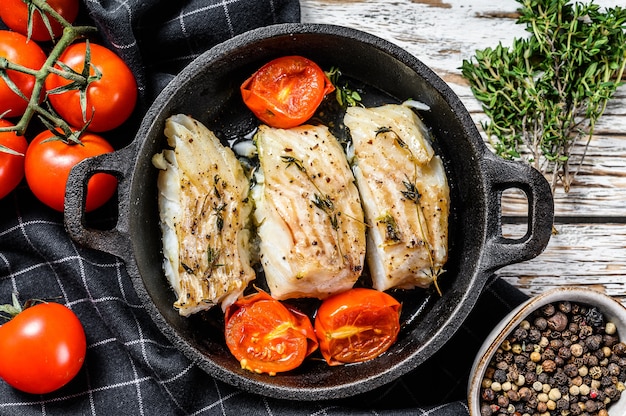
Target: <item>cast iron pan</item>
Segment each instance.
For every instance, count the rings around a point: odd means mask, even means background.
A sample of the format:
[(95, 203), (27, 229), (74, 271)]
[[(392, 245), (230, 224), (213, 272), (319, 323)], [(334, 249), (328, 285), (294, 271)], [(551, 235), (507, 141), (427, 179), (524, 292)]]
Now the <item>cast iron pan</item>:
[[(307, 24), (284, 24), (251, 31), (217, 46), (200, 56), (178, 75), (158, 97), (146, 115), (133, 142), (121, 150), (85, 161), (73, 169), (68, 185), (65, 218), (67, 230), (77, 242), (121, 257), (146, 308), (157, 325), (178, 348), (210, 375), (251, 392), (295, 400), (317, 400), (345, 397), (371, 390), (414, 369), (437, 351), (460, 326), (474, 305), (488, 277), (502, 266), (530, 259), (540, 254), (549, 241), (553, 216), (553, 200), (547, 181), (535, 170), (526, 165), (500, 160), (488, 150), (467, 111), (449, 87), (419, 60), (401, 48), (369, 34), (339, 26)], [(189, 114), (204, 123), (225, 140), (241, 138), (252, 131), (257, 123), (241, 102), (238, 89), (243, 80), (270, 59), (290, 54), (305, 55), (326, 70), (333, 66), (340, 68), (345, 76), (363, 88), (367, 105), (415, 99), (427, 104), (431, 110), (419, 113), (431, 129), (436, 150), (444, 160), (451, 189), (450, 248), (446, 274), (439, 278), (443, 296), (425, 289), (393, 293), (403, 302), (402, 329), (398, 340), (386, 354), (365, 363), (330, 368), (321, 359), (309, 359), (297, 370), (272, 377), (242, 370), (224, 344), (220, 311), (189, 318), (180, 317), (172, 305), (175, 298), (161, 270), (162, 258), (157, 206), (156, 170), (151, 163), (152, 156), (166, 146), (163, 130), (166, 117), (179, 112)], [(84, 198), (86, 181), (96, 172), (110, 172), (119, 178), (118, 201), (119, 218), (114, 228), (104, 231), (85, 227)], [(500, 200), (503, 191), (511, 188), (521, 189), (528, 198), (528, 231), (520, 240), (502, 237)]]

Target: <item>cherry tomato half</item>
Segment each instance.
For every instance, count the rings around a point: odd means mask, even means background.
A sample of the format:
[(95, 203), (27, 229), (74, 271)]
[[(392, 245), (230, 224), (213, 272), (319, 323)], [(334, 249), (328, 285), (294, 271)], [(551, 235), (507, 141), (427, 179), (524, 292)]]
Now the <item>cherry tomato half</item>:
[(317, 349), (317, 342), (311, 322), (306, 315), (274, 299), (268, 294), (263, 291), (239, 300), (227, 308), (225, 315), (225, 335), (228, 348), (241, 364), (242, 368), (259, 373), (267, 373), (271, 375), (291, 370), (299, 366), (307, 356)]
[[(0, 144), (22, 155), (18, 155), (5, 152), (0, 149), (0, 199), (5, 197), (8, 194), (20, 183), (24, 176), (24, 155), (27, 149), (28, 144), (25, 138), (16, 134), (15, 132), (0, 132)], [(4, 119), (0, 119), (0, 127), (11, 127), (13, 124)]]
[[(35, 42), (16, 32), (0, 30), (0, 56), (5, 58), (9, 61), (34, 70), (38, 70), (45, 64), (46, 56), (43, 51)], [(18, 117), (22, 115), (27, 107), (30, 98), (35, 84), (35, 77), (31, 75), (11, 70), (6, 72), (15, 85), (22, 92), (24, 98), (14, 92), (3, 79), (0, 79), (0, 115), (5, 113), (4, 117)]]
[[(77, 89), (60, 93), (50, 94), (50, 90), (69, 84), (69, 80), (51, 73), (46, 79), (45, 85), (50, 103), (62, 118), (75, 128), (80, 129), (91, 119), (88, 130), (94, 132), (103, 132), (116, 128), (129, 118), (134, 109), (137, 99), (137, 84), (133, 73), (123, 60), (112, 51), (101, 45), (89, 43), (91, 61), (90, 75), (96, 75), (95, 67), (101, 75), (101, 79), (91, 82), (87, 89), (86, 111), (84, 119), (80, 102), (80, 93)], [(77, 72), (82, 73), (85, 63), (87, 43), (83, 42), (69, 46), (58, 59)]]
[(263, 122), (272, 127), (287, 128), (298, 126), (312, 117), (322, 101), (325, 95), (333, 91), (334, 87), (328, 78), (316, 63), (306, 58), (299, 56), (287, 56), (275, 59), (265, 65), (243, 83), (240, 88), (243, 100), (250, 110)]
[[(58, 211), (63, 211), (66, 186), (70, 171), (75, 165), (84, 159), (113, 151), (113, 147), (101, 136), (91, 133), (86, 133), (81, 136), (81, 144), (68, 144), (60, 140), (54, 140), (54, 134), (47, 130), (34, 137), (28, 147), (25, 157), (25, 177), (32, 192), (41, 202)], [(97, 173), (90, 178), (87, 187), (86, 211), (91, 211), (101, 206), (111, 198), (115, 192), (117, 185), (116, 177), (106, 173)]]
[(65, 306), (57, 303), (40, 303), (25, 309), (8, 322), (0, 326), (0, 349), (2, 356), (0, 363), (0, 377), (13, 387), (28, 393), (43, 394), (56, 390), (66, 384), (76, 376), (83, 364), (86, 352), (86, 339), (83, 327), (77, 316)]
[(378, 356), (387, 350), (396, 340), (399, 332), (400, 324), (399, 320), (401, 307), (400, 303), (388, 294), (371, 289), (363, 288), (356, 288), (334, 295), (324, 300), (318, 309), (315, 319), (315, 329), (321, 353), (329, 365), (338, 365), (366, 361)]
[[(0, 17), (7, 27), (23, 35), (28, 35), (28, 19), (29, 13), (28, 6), (24, 0), (2, 0), (0, 3)], [(73, 23), (77, 16), (79, 8), (78, 0), (47, 0), (47, 3), (69, 23)], [(51, 40), (51, 35), (43, 20), (39, 11), (35, 10), (32, 16), (32, 26), (31, 39), (38, 41), (47, 41)], [(63, 32), (63, 28), (60, 23), (53, 18), (46, 14), (49, 23), (55, 38), (59, 38)]]

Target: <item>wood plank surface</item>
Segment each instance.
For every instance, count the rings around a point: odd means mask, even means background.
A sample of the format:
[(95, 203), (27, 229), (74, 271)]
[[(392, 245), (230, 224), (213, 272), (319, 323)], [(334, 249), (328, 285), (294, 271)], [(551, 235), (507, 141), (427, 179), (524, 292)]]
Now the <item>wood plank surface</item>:
[[(626, 86), (622, 86), (599, 122), (581, 168), (568, 194), (559, 189), (555, 192), (555, 233), (544, 253), (532, 260), (503, 268), (498, 274), (531, 296), (558, 285), (592, 286), (603, 290), (626, 304)], [(302, 22), (333, 24), (355, 28), (378, 36), (402, 47), (426, 64), (446, 82), (460, 98), (478, 126), (485, 118), (480, 104), (473, 96), (459, 69), (464, 59), (469, 59), (477, 49), (511, 44), (513, 39), (527, 36), (523, 25), (516, 24), (518, 2), (510, 0), (380, 0), (301, 0)], [(523, 236), (525, 226), (508, 219), (527, 215), (526, 199), (518, 192), (507, 192), (503, 200), (503, 232)], [(623, 1), (595, 0), (602, 7), (624, 6)]]

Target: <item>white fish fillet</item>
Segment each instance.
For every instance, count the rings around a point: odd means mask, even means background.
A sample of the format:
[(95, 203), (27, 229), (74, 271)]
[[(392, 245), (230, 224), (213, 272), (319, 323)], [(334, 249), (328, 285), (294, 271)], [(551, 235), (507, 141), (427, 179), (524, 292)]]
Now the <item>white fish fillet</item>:
[(375, 108), (350, 107), (343, 121), (350, 131), (354, 154), (352, 162), (354, 173), (361, 196), (368, 226), (367, 261), (374, 288), (381, 291), (393, 288), (429, 287), (442, 271), (448, 255), (448, 235), (449, 189), (442, 161), (435, 155), (422, 122), (409, 107), (401, 105), (386, 105)]
[(286, 130), (260, 126), (255, 138), (260, 164), (260, 174), (252, 193), (256, 206), (254, 215), (258, 226), (260, 257), (271, 294), (276, 299), (311, 297), (322, 299), (352, 287), (361, 275), (364, 264), (366, 246), (364, 217), (357, 188), (343, 149), (337, 140), (326, 127), (306, 125)]
[(172, 149), (165, 150), (153, 157), (153, 164), (160, 169), (158, 179), (160, 224), (162, 233), (165, 274), (178, 298), (174, 304), (181, 315), (186, 316), (219, 304), (224, 309), (238, 298), (255, 275), (250, 263), (250, 232), (252, 204), (249, 198), (249, 181), (232, 150), (222, 145), (217, 137), (201, 123), (185, 115), (174, 115), (166, 121), (165, 134)]

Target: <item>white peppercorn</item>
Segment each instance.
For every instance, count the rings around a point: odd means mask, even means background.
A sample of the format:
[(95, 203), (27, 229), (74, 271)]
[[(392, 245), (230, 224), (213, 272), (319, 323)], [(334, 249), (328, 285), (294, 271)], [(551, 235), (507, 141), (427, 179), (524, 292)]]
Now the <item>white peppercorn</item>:
[(605, 333), (609, 335), (613, 335), (615, 334), (617, 329), (616, 328), (615, 324), (612, 322), (607, 322), (605, 326)]
[(584, 396), (586, 396), (588, 395), (590, 391), (590, 387), (588, 385), (584, 384), (582, 384), (579, 388), (580, 394)]

